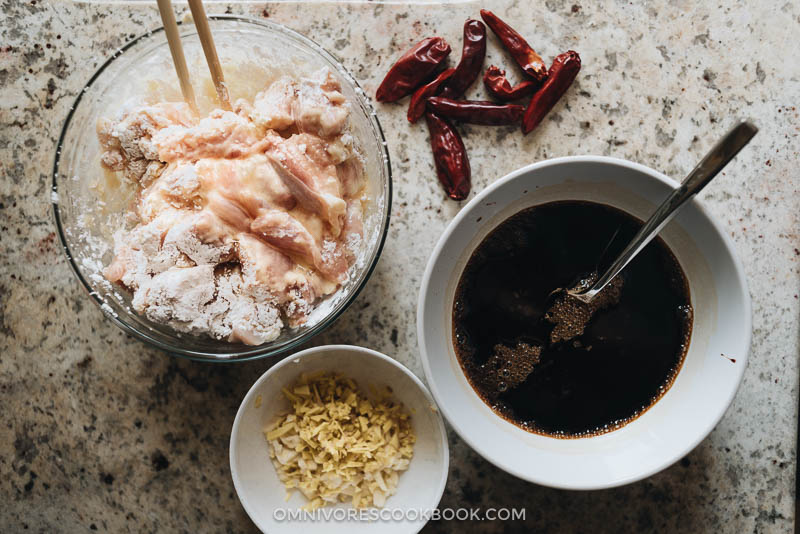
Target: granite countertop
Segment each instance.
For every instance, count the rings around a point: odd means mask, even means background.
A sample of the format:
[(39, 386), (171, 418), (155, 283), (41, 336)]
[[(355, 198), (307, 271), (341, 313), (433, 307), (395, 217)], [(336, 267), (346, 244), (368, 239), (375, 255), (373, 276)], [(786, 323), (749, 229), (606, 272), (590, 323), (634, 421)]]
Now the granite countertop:
[[(797, 171), (800, 87), (800, 10), (795, 3), (722, 0), (714, 3), (658, 0), (640, 3), (549, 0), (535, 3), (488, 0), (484, 4), (402, 5), (326, 3), (310, 9), (305, 3), (210, 5), (208, 9), (268, 18), (308, 35), (338, 56), (371, 95), (393, 59), (411, 43), (436, 32), (451, 41), (459, 55), (462, 21), (485, 6), (506, 17), (548, 58), (570, 47), (581, 52), (584, 67), (573, 89), (534, 133), (526, 137), (509, 128), (464, 127), (476, 191), (521, 165), (556, 156), (590, 153), (631, 159), (676, 177), (683, 176), (736, 117), (753, 117), (761, 128), (760, 134), (701, 198), (732, 238), (745, 266), (753, 299), (754, 340), (745, 379), (729, 411), (713, 433), (685, 458), (659, 474), (623, 488), (585, 493), (549, 489), (520, 481), (488, 464), (451, 432), (451, 471), (442, 507), (526, 507), (526, 521), (466, 524), (456, 521), (428, 525), (426, 532), (457, 532), (470, 527), (487, 532), (789, 532), (794, 521), (800, 293), (800, 176)], [(123, 334), (91, 303), (71, 273), (55, 237), (49, 202), (50, 173), (56, 139), (75, 95), (98, 66), (129, 38), (159, 24), (156, 6), (5, 0), (0, 15), (0, 166), (0, 401), (5, 421), (0, 427), (0, 529), (4, 532), (257, 532), (236, 499), (228, 468), (229, 429), (241, 398), (270, 361), (230, 365), (201, 364), (170, 357)], [(378, 114), (390, 143), (396, 189), (389, 238), (374, 275), (354, 304), (316, 343), (353, 343), (389, 353), (422, 377), (415, 334), (415, 304), (424, 265), (441, 231), (463, 204), (445, 200), (436, 180), (424, 125), (408, 126), (403, 105), (378, 105)], [(511, 65), (493, 42), (487, 62)]]

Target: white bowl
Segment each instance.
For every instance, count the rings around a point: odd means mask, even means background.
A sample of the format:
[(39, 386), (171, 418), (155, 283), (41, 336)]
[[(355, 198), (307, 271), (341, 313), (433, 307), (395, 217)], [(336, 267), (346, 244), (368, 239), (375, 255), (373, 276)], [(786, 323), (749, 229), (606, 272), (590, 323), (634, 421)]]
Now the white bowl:
[[(423, 511), (435, 510), (443, 493), (449, 469), (449, 451), (444, 423), (432, 397), (422, 382), (407, 369), (391, 358), (373, 350), (348, 345), (332, 345), (307, 349), (290, 356), (275, 365), (260, 377), (245, 396), (234, 421), (230, 444), (230, 466), (235, 489), (246, 512), (260, 530), (271, 533), (301, 529), (306, 534), (356, 534), (378, 527), (383, 534), (419, 532), (427, 520)], [(353, 507), (348, 503), (337, 504), (328, 521), (290, 521), (288, 509), (297, 510), (306, 504), (306, 499), (297, 490), (289, 501), (285, 501), (286, 491), (271, 462), (263, 429), (276, 418), (290, 409), (290, 405), (281, 392), (281, 388), (291, 384), (302, 374), (318, 371), (338, 372), (355, 380), (361, 388), (390, 386), (396, 399), (404, 404), (411, 414), (413, 428), (417, 438), (409, 469), (400, 475), (396, 494), (387, 499), (385, 513), (400, 509), (407, 512), (401, 519), (385, 517), (347, 517), (345, 513)]]
[(452, 340), (452, 304), (457, 282), (473, 250), (493, 228), (511, 215), (530, 206), (557, 200), (588, 200), (614, 206), (645, 220), (676, 185), (675, 181), (642, 165), (612, 158), (589, 156), (552, 159), (525, 167), (502, 178), (471, 200), (447, 227), (428, 262), (419, 296), (417, 324), (422, 361), (428, 384), (444, 415), (461, 437), (488, 461), (516, 476), (538, 484), (567, 489), (599, 489), (627, 484), (658, 472), (685, 455), (707, 436), (725, 413), (742, 379), (751, 340), (751, 305), (743, 269), (726, 234), (696, 200), (691, 201), (660, 234), (675, 255), (689, 280), (694, 322), (689, 351), (675, 381), (666, 394), (641, 416), (618, 430), (599, 436), (575, 439), (560, 439), (527, 432), (496, 415), (478, 396), (467, 381), (454, 352)]

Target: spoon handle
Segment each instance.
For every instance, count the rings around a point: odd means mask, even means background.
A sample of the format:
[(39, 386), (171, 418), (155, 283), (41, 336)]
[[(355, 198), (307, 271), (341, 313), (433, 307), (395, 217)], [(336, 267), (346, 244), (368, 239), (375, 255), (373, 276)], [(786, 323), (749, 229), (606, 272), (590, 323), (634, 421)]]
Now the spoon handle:
[(728, 132), (706, 155), (689, 174), (679, 187), (674, 190), (645, 223), (629, 244), (590, 289), (579, 293), (582, 300), (589, 300), (602, 290), (664, 227), (687, 201), (699, 192), (722, 170), (753, 137), (759, 131), (750, 121), (741, 121)]

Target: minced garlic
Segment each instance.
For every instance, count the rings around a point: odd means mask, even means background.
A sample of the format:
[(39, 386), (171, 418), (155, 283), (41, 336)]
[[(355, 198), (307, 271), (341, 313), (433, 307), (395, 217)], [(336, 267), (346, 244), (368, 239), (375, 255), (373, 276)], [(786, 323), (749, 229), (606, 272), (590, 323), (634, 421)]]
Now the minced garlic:
[(289, 491), (288, 499), (293, 489), (299, 489), (309, 501), (306, 508), (312, 510), (328, 504), (351, 501), (355, 508), (384, 506), (387, 497), (395, 493), (399, 473), (407, 469), (412, 456), (415, 437), (410, 422), (410, 417), (403, 405), (392, 400), (389, 390), (377, 393), (372, 400), (360, 392), (354, 381), (339, 374), (321, 373), (309, 376), (304, 374), (293, 386), (282, 391), (292, 404), (292, 412), (284, 415), (264, 431), (269, 447), (270, 456), (281, 480)]

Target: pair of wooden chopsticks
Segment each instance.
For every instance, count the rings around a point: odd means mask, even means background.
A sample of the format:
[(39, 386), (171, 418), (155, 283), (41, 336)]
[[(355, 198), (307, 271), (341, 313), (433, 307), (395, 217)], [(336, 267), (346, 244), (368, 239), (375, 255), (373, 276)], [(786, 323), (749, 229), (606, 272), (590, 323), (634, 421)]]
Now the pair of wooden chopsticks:
[[(189, 5), (218, 97), (224, 110), (231, 110), (229, 95), (203, 4), (201, 0), (188, 0)], [(157, 0), (166, 35), (184, 99), (196, 113), (197, 109), (194, 91), (191, 83), (182, 45), (180, 39), (178, 27), (170, 0)]]

